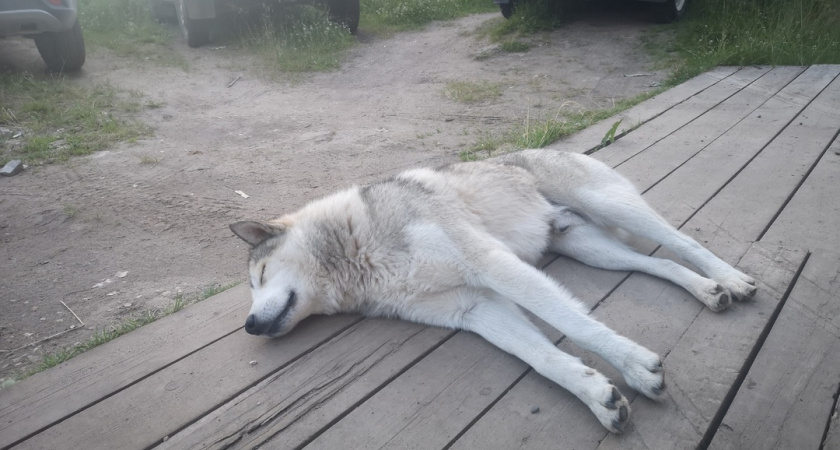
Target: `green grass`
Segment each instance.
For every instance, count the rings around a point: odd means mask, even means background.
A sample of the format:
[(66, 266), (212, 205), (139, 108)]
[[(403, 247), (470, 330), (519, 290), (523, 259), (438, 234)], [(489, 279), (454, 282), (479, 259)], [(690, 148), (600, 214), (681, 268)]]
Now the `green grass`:
[(283, 8), (279, 13), (267, 14), (250, 21), (243, 19), (234, 31), (236, 39), (240, 45), (256, 54), (262, 64), (270, 72), (296, 73), (333, 70), (338, 68), (345, 53), (356, 41), (346, 28), (329, 21), (327, 13), (320, 9), (309, 6)]
[(502, 97), (502, 90), (500, 84), (482, 80), (478, 81), (456, 81), (448, 83), (444, 90), (445, 96), (459, 103), (472, 104), (492, 101)]
[(146, 0), (79, 0), (79, 15), (85, 41), (88, 47), (105, 47), (120, 56), (135, 58), (161, 65), (167, 65), (187, 68), (186, 60), (171, 48), (171, 41), (176, 29), (156, 23), (151, 16)]
[(161, 318), (179, 311), (191, 304), (199, 302), (235, 286), (239, 283), (233, 283), (225, 285), (212, 285), (190, 295), (177, 294), (170, 305), (163, 309), (147, 311), (137, 315), (133, 315), (116, 324), (97, 332), (87, 340), (77, 345), (61, 349), (45, 355), (40, 364), (19, 377), (17, 377), (17, 381), (53, 367), (85, 352), (99, 346)]
[(693, 2), (685, 21), (675, 25), (677, 38), (674, 47), (682, 59), (681, 64), (675, 73), (671, 84), (684, 80), (718, 65), (806, 65), (826, 63), (831, 64), (840, 63), (840, 2), (821, 0), (706, 0)]
[[(347, 49), (353, 46), (358, 41), (347, 29), (330, 22), (325, 11), (319, 8), (304, 5), (295, 7), (278, 7), (256, 15), (254, 11), (244, 11), (240, 16), (229, 19), (228, 33), (235, 42), (254, 53), (269, 72), (298, 73), (335, 70), (339, 67)], [(435, 20), (447, 20), (465, 16), (473, 13), (493, 11), (496, 5), (487, 0), (362, 0), (359, 30), (364, 34), (368, 33), (386, 35), (394, 32), (417, 29)]]
[(126, 118), (132, 112), (140, 108), (138, 99), (120, 92), (107, 84), (91, 88), (77, 86), (62, 76), (56, 75), (37, 76), (26, 73), (0, 73), (0, 96), (3, 100), (0, 110), (0, 126), (20, 131), (23, 135), (14, 140), (10, 134), (0, 135), (0, 165), (12, 159), (20, 159), (29, 164), (39, 164), (64, 161), (73, 156), (85, 155), (112, 146), (115, 142), (130, 141), (151, 133), (150, 128)]
[[(497, 136), (488, 135), (482, 137), (470, 148), (460, 153), (461, 160), (466, 161), (483, 159), (498, 154), (529, 148), (543, 148), (564, 137), (573, 134), (597, 122), (608, 118), (662, 92), (665, 88), (660, 88), (639, 95), (633, 98), (616, 102), (613, 107), (599, 110), (583, 110), (569, 113), (559, 112), (553, 117), (547, 119), (526, 117), (521, 125), (512, 130)], [(599, 142), (593, 142), (593, 147), (598, 146)], [(602, 146), (609, 144), (602, 142)]]
[(382, 34), (417, 29), (433, 21), (440, 20), (450, 20), (466, 16), (471, 14), (498, 11), (498, 7), (491, 0), (361, 0), (361, 9), (360, 28), (367, 32)]

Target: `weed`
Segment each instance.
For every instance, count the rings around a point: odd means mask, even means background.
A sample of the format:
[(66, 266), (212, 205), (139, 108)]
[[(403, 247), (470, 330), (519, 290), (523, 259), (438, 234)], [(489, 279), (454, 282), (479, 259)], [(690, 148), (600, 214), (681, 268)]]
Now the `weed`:
[(161, 160), (161, 158), (149, 155), (145, 154), (147, 155), (140, 155), (139, 158), (141, 164), (145, 164), (152, 165), (159, 163)]
[(360, 19), (360, 27), (369, 32), (384, 34), (407, 30), (416, 29), (436, 20), (450, 20), (471, 14), (494, 11), (498, 9), (492, 2), (485, 0), (362, 0), (361, 9), (363, 13)]
[(67, 218), (71, 219), (75, 217), (79, 211), (77, 207), (71, 204), (64, 204), (63, 209), (64, 213)]
[(105, 148), (121, 141), (129, 141), (151, 133), (149, 127), (124, 118), (122, 112), (132, 112), (136, 100), (119, 98), (117, 90), (108, 85), (101, 85), (90, 88), (76, 86), (61, 75), (47, 75), (37, 76), (25, 73), (0, 73), (0, 96), (4, 103), (0, 118), (0, 126), (8, 126), (22, 130), (21, 146), (0, 142), (0, 165), (11, 159), (21, 159), (30, 164), (38, 164), (64, 161), (72, 156), (85, 155)]
[(748, 65), (761, 64), (784, 65), (805, 65), (840, 62), (840, 3), (835, 1), (813, 0), (709, 0), (693, 3), (686, 20), (678, 25), (676, 49), (682, 59), (682, 64), (670, 80), (670, 84), (675, 84), (718, 65)]
[(151, 16), (146, 0), (80, 0), (79, 11), (80, 20), (86, 43), (107, 48), (120, 56), (133, 57), (163, 65), (168, 65), (187, 68), (186, 60), (169, 46), (172, 36), (171, 29), (156, 23)]
[(515, 39), (511, 39), (502, 42), (500, 47), (503, 51), (511, 53), (522, 53), (526, 52), (530, 49), (531, 45), (529, 43)]
[(457, 102), (470, 104), (490, 101), (501, 97), (502, 93), (500, 84), (487, 81), (457, 81), (448, 83), (443, 93), (449, 98)]
[[(648, 99), (661, 92), (665, 89), (661, 88), (640, 95), (633, 98), (616, 102), (613, 107), (599, 110), (583, 110), (567, 113), (558, 111), (553, 118), (546, 119), (532, 118), (529, 113), (523, 121), (522, 125), (499, 136), (482, 136), (472, 147), (460, 153), (460, 158), (465, 161), (480, 159), (491, 156), (495, 153), (503, 153), (528, 148), (541, 148), (547, 146), (563, 137), (573, 134), (597, 122), (608, 118), (643, 101)], [(619, 125), (615, 124), (616, 131)]]
[(615, 134), (623, 119), (619, 119), (621, 120), (616, 121), (601, 140), (600, 147), (605, 147), (611, 144), (615, 141)]
[(280, 71), (290, 73), (333, 70), (339, 67), (344, 50), (352, 46), (355, 40), (346, 28), (329, 21), (328, 15), (323, 10), (309, 6), (284, 7), (281, 15), (269, 11), (255, 23), (245, 23), (239, 37), (241, 44), (255, 52), (271, 72)]

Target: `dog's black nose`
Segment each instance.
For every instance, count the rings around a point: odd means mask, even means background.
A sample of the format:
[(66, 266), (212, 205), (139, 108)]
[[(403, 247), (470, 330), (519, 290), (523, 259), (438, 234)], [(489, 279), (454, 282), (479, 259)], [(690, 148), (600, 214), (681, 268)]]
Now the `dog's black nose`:
[(254, 335), (258, 335), (259, 333), (257, 322), (255, 315), (251, 314), (247, 318), (245, 324), (245, 329), (247, 333)]

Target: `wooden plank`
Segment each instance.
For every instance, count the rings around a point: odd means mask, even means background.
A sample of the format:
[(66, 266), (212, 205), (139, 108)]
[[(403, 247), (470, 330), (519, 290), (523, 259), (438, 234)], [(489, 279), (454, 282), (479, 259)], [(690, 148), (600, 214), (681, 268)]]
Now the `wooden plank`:
[(322, 316), (305, 320), (283, 339), (274, 340), (258, 339), (245, 333), (242, 329), (203, 348), (199, 351), (74, 415), (21, 443), (17, 448), (83, 448), (88, 449), (145, 448), (159, 442), (166, 436), (184, 427), (217, 405), (236, 395), (296, 358), (360, 320), (359, 316)]
[(250, 294), (246, 285), (240, 285), (141, 328), (120, 338), (82, 354), (50, 370), (39, 373), (16, 384), (13, 388), (0, 391), (0, 448), (4, 448), (29, 436), (34, 433), (59, 421), (111, 394), (118, 391), (214, 341), (242, 327), (250, 302)]
[(840, 383), (840, 301), (840, 253), (818, 250), (809, 259), (790, 296), (751, 367), (742, 385), (711, 442), (710, 449), (819, 448), (827, 421), (834, 405), (834, 395)]
[[(644, 150), (643, 157), (631, 158), (616, 166), (643, 190), (654, 180), (659, 181), (696, 155), (708, 150), (747, 159), (759, 151), (800, 112), (807, 102), (803, 97), (795, 97), (799, 101), (789, 102), (774, 98), (781, 90), (796, 91), (805, 90), (812, 95), (808, 100), (820, 92), (815, 85), (821, 82), (823, 88), (836, 74), (826, 76), (818, 71), (813, 71), (797, 79), (795, 84), (790, 82), (803, 72), (799, 67), (779, 67), (766, 74), (701, 117), (662, 140)], [(613, 158), (609, 158), (613, 165), (618, 161)]]
[(665, 359), (667, 391), (667, 399), (659, 404), (638, 397), (631, 403), (635, 416), (631, 427), (621, 436), (611, 435), (605, 438), (598, 449), (627, 448), (696, 448), (738, 375), (774, 310), (794, 276), (805, 253), (774, 247), (766, 247), (757, 242), (742, 259), (739, 267), (759, 280), (759, 292), (753, 302), (735, 305), (725, 314), (716, 314), (705, 308), (682, 336)]
[(840, 448), (840, 402), (836, 402), (835, 408), (830, 420), (825, 440), (822, 444), (821, 449), (831, 450)]
[[(840, 252), (840, 200), (840, 139), (835, 138), (834, 142), (821, 159), (787, 206), (778, 217), (762, 239), (768, 242), (779, 242), (789, 245), (811, 249), (826, 248)], [(840, 123), (840, 109), (833, 112), (836, 121)]]
[(172, 437), (158, 448), (254, 448), (273, 438), (279, 440), (284, 448), (295, 448), (301, 445), (315, 433), (345, 412), (437, 345), (453, 335), (454, 331), (395, 320), (366, 320), (244, 392), (192, 425)]
[(699, 93), (703, 92), (739, 70), (735, 67), (718, 67), (693, 78), (675, 87), (661, 93), (629, 109), (590, 126), (578, 133), (561, 139), (549, 146), (551, 148), (580, 153), (588, 151), (599, 145), (603, 137), (616, 121), (622, 119), (622, 124), (617, 131), (617, 136), (636, 125), (648, 122), (664, 112), (681, 104)]
[[(796, 133), (801, 126), (796, 118), (808, 116), (820, 105), (814, 105), (808, 109), (802, 109), (835, 79), (840, 71), (840, 66), (828, 67), (823, 66), (810, 68), (744, 120), (708, 145), (704, 150), (684, 163), (662, 181), (644, 168), (656, 160), (645, 152), (635, 158), (646, 160), (632, 165), (637, 169), (630, 173), (631, 165), (622, 165), (618, 169), (643, 189), (649, 189), (645, 195), (648, 201), (666, 208), (685, 220), (706, 202), (719, 186), (723, 185), (753, 158), (767, 147), (777, 134), (789, 123), (790, 130), (785, 130), (790, 136), (785, 143), (799, 138)], [(819, 145), (808, 147), (807, 155), (817, 155), (820, 149)], [(826, 137), (826, 129), (817, 135)], [(699, 187), (686, 190), (685, 185)], [(803, 162), (808, 160), (804, 157), (799, 157)], [(654, 183), (659, 183), (650, 189)]]
[[(686, 230), (724, 259), (734, 263), (738, 261), (770, 220), (806, 170), (797, 165), (789, 165), (787, 160), (778, 158), (783, 149), (778, 147), (773, 151), (765, 151), (756, 159), (758, 170), (750, 170), (750, 166), (692, 219), (687, 223)], [(638, 281), (643, 275), (633, 274), (630, 279), (597, 309), (594, 315), (620, 332), (661, 354), (665, 354), (676, 345), (688, 326), (703, 309), (701, 305), (682, 290), (668, 284)], [(603, 438), (604, 434), (589, 434), (589, 429), (573, 430), (559, 429), (544, 422), (543, 417), (550, 417), (553, 423), (574, 422), (573, 416), (587, 413), (586, 409), (579, 401), (561, 411), (552, 411), (528, 419), (540, 423), (531, 425), (529, 429), (539, 429), (544, 435), (529, 435), (518, 432), (524, 425), (517, 423), (502, 427), (510, 436), (511, 442), (519, 442), (526, 438), (536, 448), (547, 445), (577, 446)], [(514, 402), (504, 398), (463, 437), (470, 444), (463, 447), (480, 446), (480, 435), (488, 435), (490, 429), (496, 429), (509, 420), (494, 410), (512, 407), (505, 402)], [(688, 184), (673, 176), (673, 184), (660, 183), (655, 189), (670, 188), (677, 197), (705, 192), (707, 199), (720, 187), (714, 184), (698, 189), (698, 182), (702, 183), (702, 179), (690, 179)], [(646, 197), (671, 223), (690, 216), (681, 210), (678, 202), (659, 206), (659, 200), (650, 192)], [(609, 376), (616, 376), (614, 370), (597, 361), (591, 361), (594, 366)], [(816, 147), (802, 149), (800, 157), (804, 160), (815, 158)], [(807, 130), (825, 136), (826, 127), (815, 125)], [(520, 394), (517, 385), (507, 397), (513, 398)], [(635, 412), (633, 422), (648, 421)], [(671, 425), (678, 428), (686, 422), (674, 421)], [(708, 160), (712, 167), (717, 167), (715, 160)], [(731, 173), (738, 172), (736, 166)]]
[[(457, 435), (477, 414), (488, 406), (517, 379), (528, 370), (527, 366), (516, 358), (503, 352), (472, 333), (463, 332), (458, 334), (318, 437), (306, 448), (374, 448), (385, 446), (396, 448), (410, 447), (441, 448)], [(560, 258), (546, 270), (550, 275), (567, 274), (563, 283), (574, 292), (581, 291), (581, 300), (593, 306), (624, 277), (625, 273), (594, 269), (566, 258)], [(556, 330), (545, 328), (549, 338), (556, 339), (560, 336)], [(276, 442), (285, 442), (279, 435)]]
[[(451, 449), (494, 448), (595, 448), (608, 434), (581, 401), (544, 378), (532, 372), (511, 390), (453, 445)], [(634, 273), (622, 286), (593, 312), (593, 316), (620, 332), (660, 354), (666, 354), (703, 308), (689, 294), (666, 282)], [(617, 371), (593, 355), (581, 352), (564, 340), (560, 347), (569, 352), (581, 356), (584, 362), (612, 378), (627, 397), (635, 402), (628, 431), (634, 430), (636, 421), (648, 422), (647, 413), (638, 411), (636, 404), (640, 402), (637, 394), (626, 386)], [(786, 273), (791, 280), (796, 266), (790, 262), (788, 253), (778, 260), (784, 267), (763, 257), (766, 249), (751, 249), (744, 261), (757, 260), (763, 278), (783, 279)], [(766, 287), (759, 296), (761, 301), (784, 287), (784, 282), (773, 282), (769, 291)], [(675, 367), (666, 360), (666, 380), (671, 390), (670, 373)], [(537, 414), (529, 414), (532, 405), (541, 408)], [(673, 442), (660, 448), (678, 448)], [(664, 405), (653, 404), (654, 408), (668, 407)], [(644, 398), (641, 403), (653, 403)], [(686, 308), (690, 314), (683, 314)]]
[[(772, 94), (764, 86), (768, 84), (777, 86), (779, 83), (772, 83), (772, 76), (769, 83), (762, 79), (771, 69), (750, 67), (743, 69), (684, 103), (681, 108), (673, 108), (632, 133), (618, 140), (613, 144), (594, 153), (593, 156), (611, 166), (616, 166), (649, 147), (658, 144), (662, 144), (663, 138), (668, 140), (664, 145), (684, 145), (689, 142), (694, 142), (702, 149), (701, 142), (692, 140), (696, 133), (719, 135), (722, 127), (727, 127), (737, 122), (737, 118), (732, 114), (720, 115), (713, 112), (723, 108), (737, 108), (752, 104), (753, 108), (760, 104), (758, 100)], [(702, 126), (707, 122), (711, 126)]]
[[(690, 221), (694, 236), (701, 242), (712, 240), (725, 243), (724, 248), (716, 251), (726, 260), (757, 238), (756, 231), (762, 229), (774, 218), (769, 208), (781, 206), (834, 135), (839, 124), (829, 117), (813, 113), (828, 105), (837, 104), (839, 91), (836, 87), (840, 79), (836, 79), (799, 115), (803, 125), (789, 126), (730, 183), (710, 203), (720, 205), (720, 209), (704, 208)], [(650, 415), (651, 419), (636, 421), (633, 429), (621, 438), (609, 437), (601, 444), (606, 448), (617, 446), (643, 447), (666, 435), (674, 439), (690, 442), (696, 438), (699, 431), (701, 437), (714, 414), (735, 375), (726, 371), (732, 362), (725, 354), (717, 354), (713, 362), (724, 370), (697, 380), (698, 371), (686, 375), (685, 381), (680, 378), (683, 372), (674, 371), (670, 379), (681, 381), (686, 388), (671, 391), (670, 397), (676, 406), (669, 416)], [(694, 344), (704, 333), (729, 332), (724, 321), (716, 327), (714, 322), (705, 312), (691, 328), (703, 323), (704, 329), (685, 333), (668, 358), (683, 367), (696, 360)], [(738, 335), (727, 349), (731, 354), (740, 355), (747, 351), (735, 344), (749, 342), (750, 338)], [(635, 409), (650, 412), (654, 410), (648, 402), (634, 402)]]

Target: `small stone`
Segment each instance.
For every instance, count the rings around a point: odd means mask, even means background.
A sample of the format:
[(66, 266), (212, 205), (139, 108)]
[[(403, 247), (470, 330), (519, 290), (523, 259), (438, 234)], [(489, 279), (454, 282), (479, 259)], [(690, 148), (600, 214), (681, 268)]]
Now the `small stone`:
[(130, 308), (132, 305), (132, 303), (125, 303), (122, 305), (126, 308)]
[(259, 363), (255, 360), (251, 360), (249, 364), (252, 366), (256, 365)]
[(123, 278), (128, 275), (128, 271), (120, 271), (122, 272), (117, 272), (115, 276), (118, 278)]
[(164, 442), (168, 441), (169, 440), (169, 436), (163, 436), (165, 437), (161, 440)]
[(0, 175), (5, 176), (13, 176), (19, 173), (23, 168), (23, 166), (20, 160), (12, 160), (7, 162), (0, 171)]
[(539, 413), (540, 409), (538, 406), (533, 406), (530, 410), (531, 414), (535, 414)]

